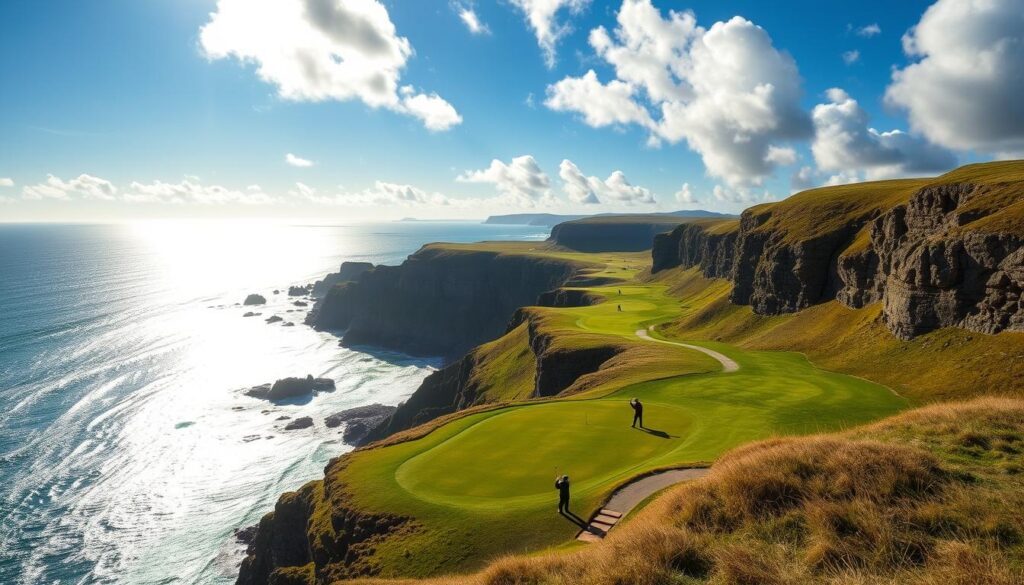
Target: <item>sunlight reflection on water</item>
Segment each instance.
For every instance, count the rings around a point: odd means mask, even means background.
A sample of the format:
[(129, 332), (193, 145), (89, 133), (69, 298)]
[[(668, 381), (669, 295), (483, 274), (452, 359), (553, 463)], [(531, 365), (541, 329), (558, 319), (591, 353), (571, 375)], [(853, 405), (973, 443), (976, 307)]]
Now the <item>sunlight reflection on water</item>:
[[(68, 226), (0, 227), (0, 245), (18, 242), (19, 255), (0, 253), (0, 312), (9, 317), (0, 327), (0, 400), (13, 407), (0, 414), (0, 484), (8, 486), (0, 495), (0, 582), (232, 583), (240, 549), (231, 536), (234, 529), (255, 523), (281, 493), (319, 476), (326, 461), (350, 448), (341, 443), (339, 429), (325, 429), (322, 417), (345, 408), (375, 402), (395, 404), (412, 391), (435, 363), (380, 351), (371, 355), (338, 347), (336, 337), (301, 325), (306, 311), (286, 295), (288, 285), (310, 282), (345, 260), (396, 263), (424, 242), (541, 237), (537, 229), (468, 225), (301, 227), (259, 223), (154, 222), (125, 227)], [(278, 406), (241, 395), (239, 389), (291, 375), (331, 376), (338, 389), (303, 402)], [(312, 416), (314, 429), (285, 432), (280, 417)], [(256, 309), (238, 305), (250, 291), (265, 295), (269, 303)], [(273, 313), (297, 324), (293, 328), (263, 321)], [(261, 311), (262, 316), (242, 318), (245, 310)]]

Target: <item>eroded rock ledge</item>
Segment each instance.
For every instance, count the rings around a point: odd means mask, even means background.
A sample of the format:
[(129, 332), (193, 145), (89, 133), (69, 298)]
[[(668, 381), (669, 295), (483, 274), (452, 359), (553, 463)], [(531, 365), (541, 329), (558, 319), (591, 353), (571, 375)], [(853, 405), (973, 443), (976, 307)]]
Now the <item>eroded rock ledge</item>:
[(348, 346), (368, 345), (401, 351), (412, 355), (458, 357), (470, 349), (501, 335), (509, 318), (517, 308), (535, 303), (541, 293), (559, 288), (574, 275), (578, 267), (570, 262), (551, 258), (429, 245), (412, 255), (399, 266), (378, 266), (361, 272), (356, 279), (336, 284), (314, 308), (306, 322), (319, 329), (344, 331), (343, 343)]
[[(958, 327), (991, 334), (1005, 330), (1024, 331), (1024, 305), (1020, 299), (1024, 285), (1024, 240), (1019, 229), (1012, 229), (1014, 209), (1024, 203), (1024, 183), (955, 183), (927, 185), (911, 191), (904, 203), (881, 208), (844, 209), (840, 203), (805, 207), (803, 221), (815, 224), (804, 237), (795, 237), (790, 222), (771, 221), (778, 208), (770, 204), (745, 210), (737, 226), (724, 222), (688, 223), (657, 237), (652, 253), (655, 272), (676, 266), (699, 267), (706, 276), (732, 280), (732, 302), (750, 306), (758, 314), (788, 313), (834, 299), (854, 309), (882, 301), (884, 321), (895, 336), (906, 339), (943, 327)], [(842, 221), (834, 220), (842, 212)]]

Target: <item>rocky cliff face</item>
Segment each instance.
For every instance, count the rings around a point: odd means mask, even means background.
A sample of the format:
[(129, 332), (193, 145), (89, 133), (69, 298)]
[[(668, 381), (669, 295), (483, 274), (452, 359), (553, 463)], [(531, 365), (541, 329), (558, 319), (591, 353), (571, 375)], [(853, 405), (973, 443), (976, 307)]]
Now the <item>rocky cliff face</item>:
[[(883, 301), (885, 323), (896, 336), (907, 339), (942, 327), (960, 327), (988, 334), (1006, 330), (1024, 331), (1024, 238), (1015, 219), (1024, 200), (1024, 182), (936, 182), (918, 185), (905, 183), (884, 184), (890, 191), (858, 205), (821, 193), (819, 206), (812, 196), (797, 209), (767, 205), (745, 211), (735, 232), (722, 222), (683, 225), (656, 238), (652, 254), (655, 272), (676, 266), (699, 266), (704, 275), (732, 280), (732, 302), (750, 306), (758, 314), (776, 314), (792, 312), (835, 299), (854, 308)], [(873, 203), (897, 196), (911, 186), (903, 200), (887, 206)], [(870, 183), (854, 195), (871, 198)], [(786, 213), (785, 220), (773, 216)]]
[(573, 276), (577, 266), (565, 261), (531, 256), (427, 246), (411, 256), (401, 266), (378, 266), (362, 273), (357, 279), (334, 286), (309, 315), (306, 322), (319, 329), (345, 330), (343, 343), (347, 345), (371, 345), (402, 351), (410, 354), (458, 357), (471, 348), (501, 335), (509, 318), (517, 308), (534, 303), (541, 293), (558, 288)]
[(347, 504), (344, 486), (336, 478), (340, 469), (347, 465), (347, 458), (343, 456), (328, 463), (323, 480), (308, 483), (298, 491), (283, 494), (275, 505), (275, 509), (262, 518), (240, 567), (236, 585), (277, 585), (282, 584), (311, 585), (378, 574), (380, 569), (364, 560), (378, 542), (387, 535), (399, 531), (415, 531), (417, 526), (407, 518), (385, 514), (366, 514)]

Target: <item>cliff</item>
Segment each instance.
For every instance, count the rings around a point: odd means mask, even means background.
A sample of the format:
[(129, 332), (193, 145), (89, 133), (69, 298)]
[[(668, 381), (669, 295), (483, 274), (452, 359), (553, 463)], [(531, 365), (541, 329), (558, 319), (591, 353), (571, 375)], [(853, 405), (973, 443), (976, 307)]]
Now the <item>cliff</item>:
[(855, 309), (876, 302), (883, 302), (883, 319), (893, 334), (905, 339), (943, 327), (953, 326), (986, 333), (1024, 329), (1024, 307), (1021, 303), (1021, 290), (1024, 285), (1024, 161), (970, 165), (937, 178), (888, 181), (815, 189), (801, 193), (779, 203), (762, 205), (746, 210), (737, 224), (725, 221), (688, 223), (656, 238), (652, 254), (655, 272), (677, 266), (699, 266), (704, 275), (732, 281), (731, 302), (751, 306), (755, 313), (768, 315), (793, 312), (835, 299)]
[(373, 268), (373, 264), (366, 262), (352, 262), (346, 261), (341, 264), (338, 272), (328, 274), (321, 280), (316, 281), (312, 288), (311, 293), (314, 297), (321, 298), (335, 285), (343, 282), (355, 280), (363, 273)]
[(557, 245), (574, 250), (586, 252), (594, 252), (617, 251), (621, 252), (650, 250), (655, 235), (672, 229), (690, 219), (671, 215), (623, 215), (621, 216), (597, 216), (558, 224), (552, 230), (549, 240)]
[(372, 345), (420, 355), (460, 356), (471, 348), (502, 335), (511, 314), (520, 307), (533, 304), (541, 293), (558, 288), (572, 277), (582, 265), (571, 261), (532, 252), (537, 244), (519, 243), (470, 245), (431, 244), (424, 247), (398, 266), (378, 266), (362, 272), (356, 280), (341, 283), (332, 287), (309, 315), (306, 322), (318, 329), (344, 331), (343, 344), (348, 345)]

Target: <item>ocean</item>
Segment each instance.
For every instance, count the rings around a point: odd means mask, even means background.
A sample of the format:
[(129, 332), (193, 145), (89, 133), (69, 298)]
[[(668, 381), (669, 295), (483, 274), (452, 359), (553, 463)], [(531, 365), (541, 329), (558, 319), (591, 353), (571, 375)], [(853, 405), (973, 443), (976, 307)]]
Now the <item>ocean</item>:
[[(426, 242), (543, 239), (547, 228), (469, 223), (403, 222), (324, 227), (245, 222), (154, 222), (115, 226), (49, 225), (0, 225), (0, 583), (232, 584), (243, 549), (232, 535), (235, 529), (255, 524), (281, 494), (320, 476), (328, 460), (348, 450), (338, 430), (323, 427), (322, 417), (347, 408), (371, 403), (398, 404), (440, 363), (376, 349), (341, 349), (336, 336), (301, 325), (307, 309), (294, 306), (286, 293), (289, 285), (311, 283), (347, 260), (397, 264)], [(337, 390), (284, 406), (244, 396), (239, 390), (280, 378), (308, 374), (335, 379)], [(280, 417), (313, 416), (314, 428), (283, 432)], [(248, 293), (264, 294), (269, 303), (259, 309), (239, 305)], [(263, 321), (273, 313), (295, 324), (292, 328)], [(246, 309), (264, 313), (258, 317), (242, 318)]]

